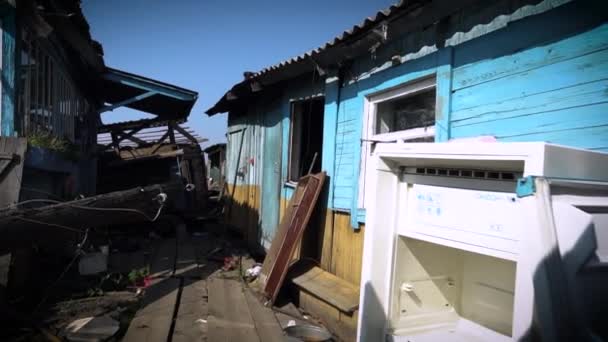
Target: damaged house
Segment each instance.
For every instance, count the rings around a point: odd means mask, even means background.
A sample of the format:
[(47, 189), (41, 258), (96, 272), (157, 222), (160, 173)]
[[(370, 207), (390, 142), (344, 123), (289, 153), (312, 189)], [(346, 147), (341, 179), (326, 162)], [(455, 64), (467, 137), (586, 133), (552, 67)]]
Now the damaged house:
[(300, 252), (301, 257), (315, 260), (322, 272), (318, 279), (333, 279), (331, 290), (327, 282), (295, 286), (295, 296), (301, 307), (320, 318), (343, 340), (354, 340), (358, 314), (332, 299), (333, 293), (359, 292), (368, 195), (366, 191), (366, 164), (376, 143), (444, 142), (456, 139), (480, 139), (509, 142), (542, 141), (600, 151), (608, 151), (608, 126), (606, 84), (608, 73), (608, 9), (604, 2), (580, 0), (574, 1), (423, 1), (401, 1), (369, 18), (318, 48), (255, 73), (245, 73), (245, 79), (232, 87), (206, 114), (228, 113), (226, 164), (227, 219), (253, 244), (268, 250), (299, 178), (311, 172), (325, 171), (327, 188), (305, 233)]
[[(207, 191), (204, 160), (199, 144), (203, 139), (184, 124), (198, 96), (197, 92), (108, 67), (104, 63), (102, 45), (91, 38), (88, 24), (77, 0), (25, 0), (0, 2), (2, 55), (2, 76), (0, 104), (0, 231), (3, 237), (0, 241), (0, 304), (4, 299), (5, 291), (16, 297), (20, 291), (29, 291), (36, 282), (36, 268), (32, 266), (34, 249), (42, 247), (73, 255), (75, 245), (94, 228), (159, 216), (162, 209), (180, 215), (194, 214), (205, 206)], [(102, 114), (123, 106), (151, 114), (154, 118), (113, 124), (102, 124)], [(111, 216), (95, 207), (128, 208), (121, 212), (116, 208)]]

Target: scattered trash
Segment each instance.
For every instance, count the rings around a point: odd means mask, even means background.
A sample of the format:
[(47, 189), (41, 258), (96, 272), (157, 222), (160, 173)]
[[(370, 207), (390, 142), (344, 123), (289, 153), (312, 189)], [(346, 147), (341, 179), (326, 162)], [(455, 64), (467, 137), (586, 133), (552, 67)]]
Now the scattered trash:
[(296, 324), (295, 320), (289, 320), (287, 324), (287, 327), (295, 326)]
[(104, 246), (100, 246), (100, 252), (106, 256), (106, 258), (109, 254), (109, 246), (107, 245), (102, 245)]
[(206, 324), (207, 322), (207, 320), (201, 318), (199, 319), (198, 319), (194, 322), (197, 323)]
[(261, 271), (262, 267), (262, 265), (260, 264), (255, 264), (254, 266), (246, 270), (246, 277), (251, 278), (257, 278)]
[(104, 341), (116, 334), (120, 326), (119, 322), (107, 316), (100, 316), (98, 317), (89, 317), (76, 320), (69, 324), (66, 328), (66, 333), (65, 335), (67, 340), (73, 342), (79, 342)]
[(149, 267), (145, 267), (138, 269), (134, 269), (129, 272), (128, 277), (129, 281), (133, 284), (135, 288), (140, 289), (149, 287), (151, 283), (152, 279), (150, 275)]
[(107, 271), (107, 267), (108, 261), (107, 255), (100, 252), (91, 253), (81, 256), (79, 263), (79, 271), (81, 275), (91, 275), (96, 274)]
[(235, 269), (238, 264), (238, 259), (234, 257), (225, 257), (224, 260), (224, 264), (222, 268), (225, 271), (229, 271)]
[(285, 333), (290, 337), (296, 338), (303, 341), (318, 342), (331, 340), (332, 335), (326, 328), (310, 325), (292, 325), (294, 326), (289, 326), (284, 329)]

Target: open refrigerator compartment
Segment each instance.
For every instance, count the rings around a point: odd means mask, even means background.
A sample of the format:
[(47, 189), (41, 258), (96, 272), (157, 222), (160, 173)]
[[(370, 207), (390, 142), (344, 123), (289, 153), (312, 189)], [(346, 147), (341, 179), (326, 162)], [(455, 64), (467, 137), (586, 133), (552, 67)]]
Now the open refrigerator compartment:
[(516, 263), (512, 261), (419, 240), (399, 235), (396, 243), (394, 271), (391, 293), (390, 314), (390, 333), (395, 341), (435, 341), (439, 340), (468, 341), (509, 341), (512, 329)]

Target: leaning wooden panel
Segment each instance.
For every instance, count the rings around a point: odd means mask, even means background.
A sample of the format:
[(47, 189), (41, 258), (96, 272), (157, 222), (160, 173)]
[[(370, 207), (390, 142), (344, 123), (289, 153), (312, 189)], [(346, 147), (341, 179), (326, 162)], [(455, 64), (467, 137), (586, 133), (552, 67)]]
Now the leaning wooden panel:
[[(283, 239), (278, 241), (273, 241), (273, 244), (280, 242), (276, 259), (272, 265), (268, 274), (264, 288), (265, 295), (273, 302), (276, 298), (286, 275), (296, 244), (300, 241), (314, 209), (325, 179), (325, 173), (323, 172), (318, 174), (305, 176), (301, 178), (298, 184), (298, 188), (303, 188), (301, 196), (294, 196), (294, 200), (290, 205), (294, 213), (285, 219), (289, 219), (286, 232)], [(284, 228), (283, 221), (282, 223), (280, 229)], [(295, 195), (299, 195), (297, 191)]]
[(304, 191), (304, 184), (302, 183), (297, 186), (291, 198), (288, 203), (283, 216), (264, 260), (261, 272), (259, 277), (262, 287), (265, 286), (268, 276), (276, 260), (277, 255), (289, 229), (295, 210), (294, 204), (299, 202)]

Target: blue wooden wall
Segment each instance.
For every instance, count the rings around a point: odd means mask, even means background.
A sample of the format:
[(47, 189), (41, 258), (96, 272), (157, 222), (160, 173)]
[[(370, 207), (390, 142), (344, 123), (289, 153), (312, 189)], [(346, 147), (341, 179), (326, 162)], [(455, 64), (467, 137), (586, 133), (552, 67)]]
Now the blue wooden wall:
[[(436, 141), (484, 135), (496, 136), (500, 141), (543, 141), (608, 152), (608, 26), (605, 15), (598, 15), (595, 2), (579, 1), (536, 15), (534, 8), (528, 9), (532, 15), (499, 29), (491, 30), (486, 27), (480, 37), (439, 49), (427, 48), (429, 52), (413, 58), (398, 66), (388, 66), (366, 60), (356, 62), (351, 72), (357, 76), (341, 89), (336, 128), (333, 192), (332, 204), (335, 209), (356, 212), (350, 219), (354, 228), (365, 219), (363, 208), (357, 208), (364, 98), (368, 95), (385, 90), (435, 73), (437, 81), (437, 104)], [(385, 47), (389, 52), (380, 51), (380, 55), (391, 56), (403, 48), (403, 42), (397, 41)]]
[(0, 136), (15, 136), (17, 127), (15, 105), (15, 87), (16, 59), (17, 55), (16, 50), (16, 34), (17, 30), (16, 23), (16, 13), (15, 9), (5, 3), (0, 6), (0, 18), (2, 22), (2, 46), (1, 51), (2, 55), (1, 86), (0, 117)]
[(554, 43), (525, 50), (511, 55), (470, 64), (454, 69), (451, 121), (452, 137), (456, 138), (480, 135), (492, 135), (503, 141), (544, 141), (590, 149), (608, 151), (608, 23)]
[[(325, 94), (324, 146), (322, 164), (331, 181), (328, 205), (331, 209), (351, 212), (351, 224), (355, 228), (365, 221), (365, 210), (357, 206), (360, 166), (363, 107), (366, 96), (430, 75), (435, 75), (437, 80), (437, 108), (436, 141), (484, 135), (496, 136), (500, 141), (542, 141), (608, 152), (608, 12), (602, 2), (584, 1), (556, 4), (548, 1), (516, 10), (511, 17), (499, 16), (483, 25), (474, 25), (470, 32), (462, 33), (456, 28), (453, 36), (448, 36), (446, 47), (420, 44), (435, 39), (434, 32), (430, 29), (392, 41), (381, 48), (374, 56), (363, 56), (355, 61), (342, 85), (331, 71), (326, 80), (311, 82), (309, 77), (285, 81), (284, 93), (279, 101), (282, 114), (281, 197), (288, 200), (294, 190), (286, 184), (289, 150), (291, 101), (319, 94)], [(471, 13), (464, 10), (455, 21), (460, 26)], [(389, 57), (401, 55), (403, 63), (393, 67)]]

